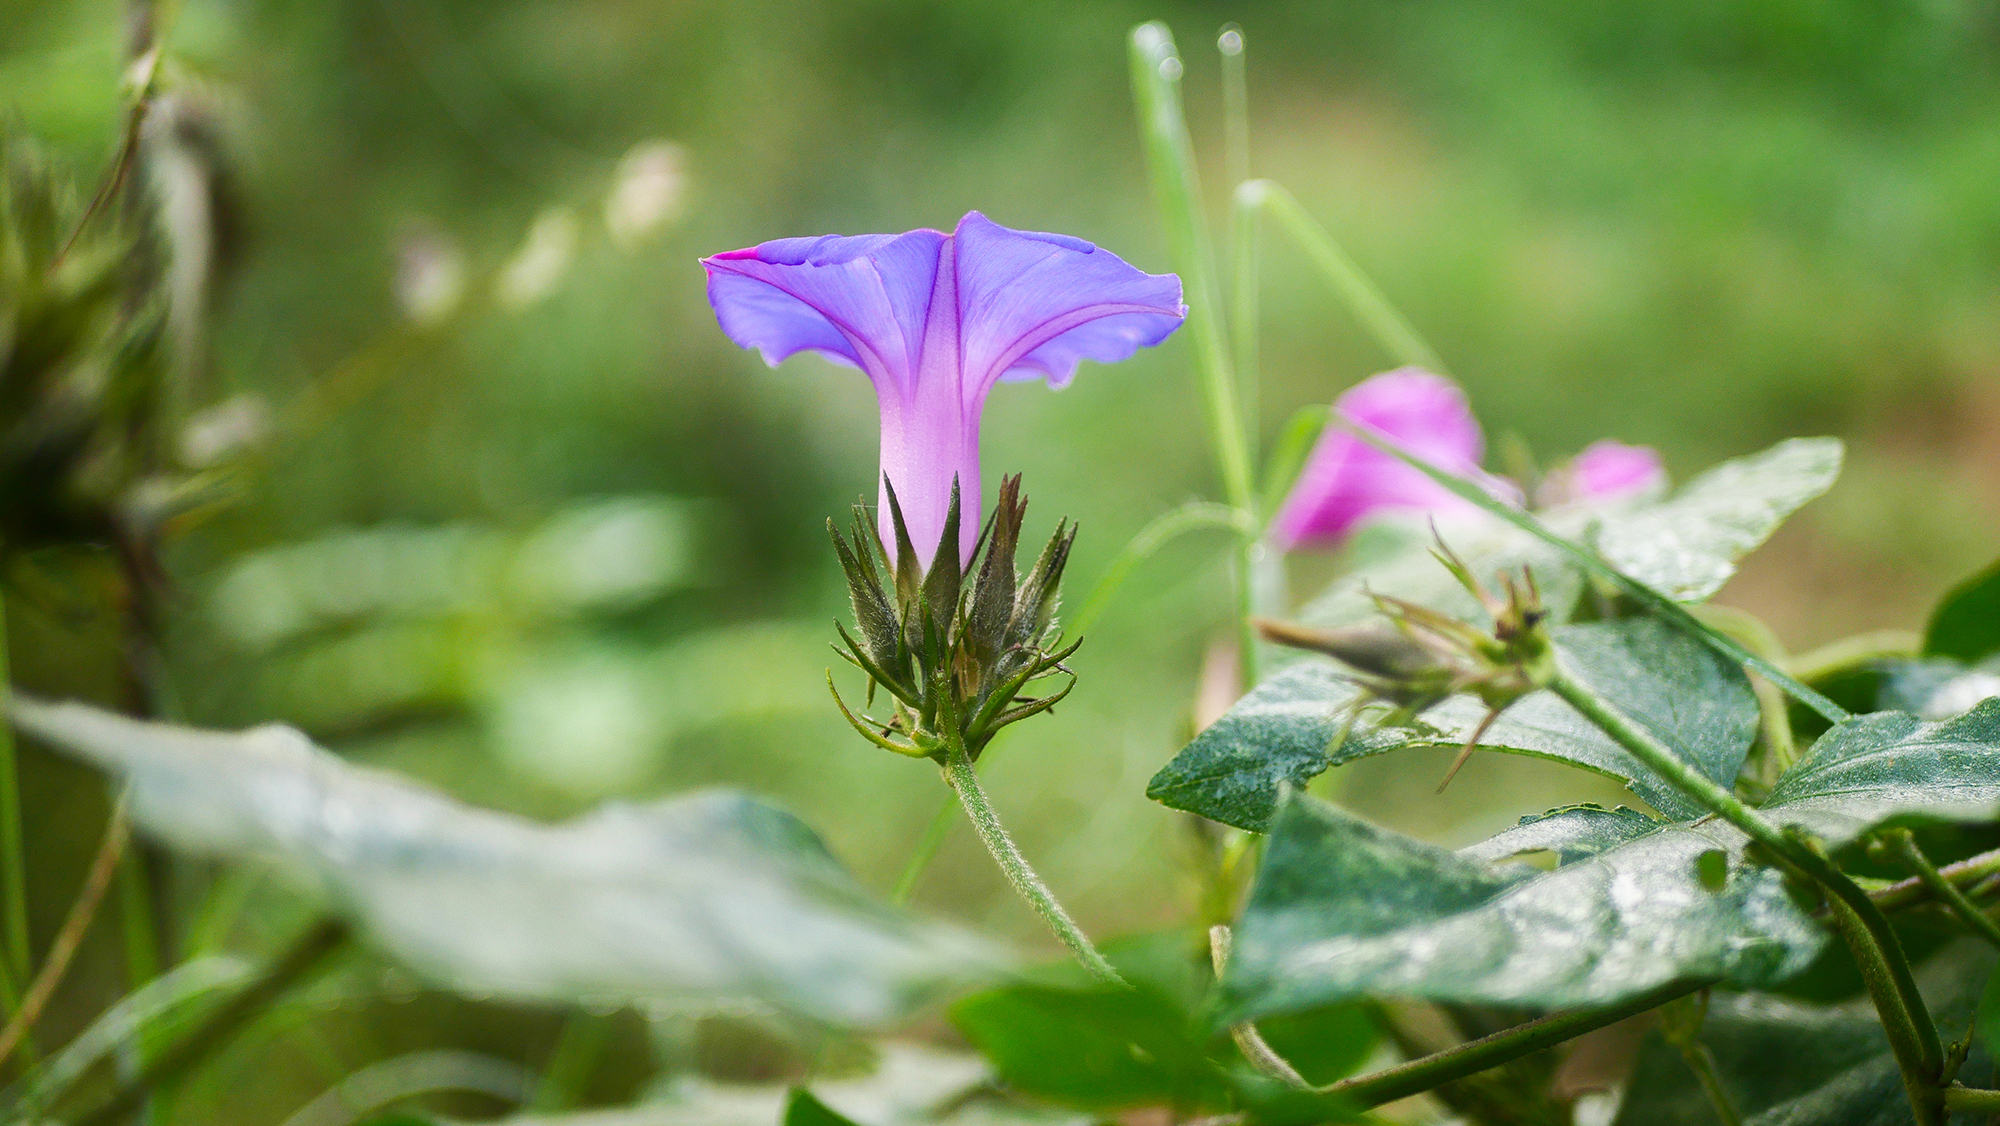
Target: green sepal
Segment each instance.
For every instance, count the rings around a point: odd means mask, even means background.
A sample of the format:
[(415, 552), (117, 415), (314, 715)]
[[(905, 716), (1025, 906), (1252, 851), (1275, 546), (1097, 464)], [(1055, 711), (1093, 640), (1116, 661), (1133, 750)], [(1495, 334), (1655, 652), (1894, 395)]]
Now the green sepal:
[(857, 624), (867, 644), (867, 652), (876, 665), (886, 666), (894, 665), (898, 649), (896, 617), (863, 543), (859, 553), (853, 550), (829, 518), (827, 526), (848, 581), (851, 602)]
[(922, 581), (922, 595), (929, 613), (943, 625), (946, 633), (954, 620), (962, 582), (962, 567), (958, 544), (960, 532), (960, 492), (958, 479), (954, 476), (945, 522), (929, 569)]

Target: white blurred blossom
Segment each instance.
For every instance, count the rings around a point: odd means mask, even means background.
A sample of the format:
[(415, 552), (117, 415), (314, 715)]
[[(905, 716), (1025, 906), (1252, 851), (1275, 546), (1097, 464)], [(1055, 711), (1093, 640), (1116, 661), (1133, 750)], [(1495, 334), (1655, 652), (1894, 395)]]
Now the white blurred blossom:
[(270, 429), (269, 409), (260, 396), (246, 393), (235, 396), (196, 412), (183, 427), (180, 438), (180, 458), (185, 467), (200, 469), (216, 465), (236, 453), (259, 443)]
[(459, 305), (465, 286), (465, 269), (463, 255), (449, 237), (425, 229), (405, 236), (398, 247), (395, 289), (398, 305), (406, 317), (419, 324), (435, 324), (450, 315)]
[(605, 204), (605, 224), (612, 239), (619, 247), (628, 249), (649, 236), (678, 221), (684, 212), (686, 189), (685, 152), (679, 145), (661, 140), (647, 140), (636, 145), (622, 158)]
[(540, 214), (531, 226), (521, 246), (502, 268), (496, 284), (495, 298), (502, 307), (511, 310), (524, 309), (546, 298), (560, 283), (572, 263), (578, 239), (577, 223), (574, 214), (567, 207), (551, 207)]

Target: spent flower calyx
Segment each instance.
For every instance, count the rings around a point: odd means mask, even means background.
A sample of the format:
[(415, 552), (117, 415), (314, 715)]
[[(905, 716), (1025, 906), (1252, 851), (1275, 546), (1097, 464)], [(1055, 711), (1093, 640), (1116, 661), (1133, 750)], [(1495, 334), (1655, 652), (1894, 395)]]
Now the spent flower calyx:
[[(844, 536), (831, 519), (827, 524), (848, 583), (856, 630), (838, 626), (841, 642), (834, 650), (869, 676), (868, 702), (873, 705), (878, 687), (889, 695), (890, 718), (879, 720), (851, 709), (828, 680), (836, 702), (852, 726), (872, 743), (901, 754), (946, 762), (955, 745), (973, 761), (1003, 726), (1053, 708), (1075, 685), (1075, 675), (1061, 663), (1080, 647), (1080, 639), (1057, 649), (1060, 583), (1076, 533), (1074, 525), (1063, 519), (1025, 576), (1017, 571), (1016, 556), (1027, 505), (1017, 476), (1003, 479), (997, 502), (968, 559), (962, 562), (958, 546), (959, 490), (953, 482), (942, 534), (928, 568), (923, 567), (892, 484), (883, 486), (894, 545), (886, 541), (865, 505), (855, 504), (852, 525)], [(1038, 695), (1030, 691), (1034, 682), (1053, 676), (1069, 677), (1059, 690)]]

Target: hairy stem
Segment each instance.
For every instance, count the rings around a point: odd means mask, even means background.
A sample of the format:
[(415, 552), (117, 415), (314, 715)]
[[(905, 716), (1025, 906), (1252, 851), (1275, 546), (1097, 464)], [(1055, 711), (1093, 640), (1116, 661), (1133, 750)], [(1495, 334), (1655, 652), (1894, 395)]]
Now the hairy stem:
[(1953, 883), (1944, 876), (1926, 857), (1908, 829), (1892, 831), (1890, 839), (1903, 861), (1915, 872), (1919, 881), (1956, 916), (1976, 933), (1995, 946), (2000, 948), (2000, 925), (1982, 911)]
[(129, 1117), (153, 1089), (177, 1078), (203, 1061), (293, 986), (313, 972), (346, 942), (349, 932), (345, 924), (329, 920), (316, 924), (257, 976), (205, 1018), (199, 1026), (119, 1086), (106, 1101), (70, 1120), (74, 1126), (113, 1126)]
[(1861, 966), (1911, 1091), (1920, 1123), (1927, 1113), (1918, 1092), (1934, 1089), (1944, 1061), (1941, 1043), (1896, 934), (1869, 895), (1812, 848), (1768, 822), (1729, 791), (1682, 761), (1665, 745), (1598, 696), (1596, 691), (1557, 667), (1547, 686), (1606, 734), (1676, 788), (1708, 808), (1830, 892), (1835, 921)]
[(1083, 966), (1101, 981), (1121, 986), (1127, 984), (1078, 927), (1038, 875), (1030, 867), (998, 819), (958, 738), (950, 736), (950, 749), (945, 770), (947, 781), (952, 786), (981, 840), (1017, 893), (1021, 895)]
[[(1263, 1038), (1252, 1022), (1242, 1021), (1230, 1027), (1231, 1037), (1246, 1061), (1261, 1072), (1298, 1090), (1313, 1090), (1312, 1085)], [(1209, 933), (1212, 967), (1218, 979), (1225, 971), (1232, 943), (1232, 932), (1227, 925), (1210, 926)]]
[(1714, 984), (1712, 980), (1670, 983), (1614, 1006), (1554, 1014), (1375, 1073), (1334, 1083), (1318, 1090), (1343, 1097), (1357, 1109), (1365, 1109), (1417, 1094), (1504, 1064), (1660, 1006)]

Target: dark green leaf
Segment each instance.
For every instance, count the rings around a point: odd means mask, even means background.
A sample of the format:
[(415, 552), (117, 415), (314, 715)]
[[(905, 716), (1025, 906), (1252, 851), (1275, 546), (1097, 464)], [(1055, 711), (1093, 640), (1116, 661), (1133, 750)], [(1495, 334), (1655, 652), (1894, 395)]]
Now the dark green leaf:
[(1609, 1003), (1674, 981), (1714, 976), (1750, 986), (1774, 982), (1804, 967), (1825, 941), (1822, 931), (1793, 904), (1776, 872), (1739, 864), (1720, 893), (1701, 886), (1697, 858), (1715, 848), (1740, 857), (1742, 836), (1723, 825), (1662, 825), (1642, 833), (1629, 817), (1588, 809), (1565, 811), (1512, 831), (1515, 845), (1548, 849), (1555, 840), (1587, 841), (1599, 851), (1545, 873), (1519, 865), (1495, 867), (1480, 857), (1510, 850), (1506, 845), (1459, 855), (1376, 828), (1312, 798), (1294, 794), (1279, 811), (1221, 990), (1221, 1019), (1238, 1021), (1367, 995), (1547, 1008)]
[[(1241, 827), (1260, 831), (1267, 822), (1282, 783), (1299, 785), (1333, 765), (1406, 747), (1462, 744), (1484, 715), (1484, 705), (1469, 697), (1455, 698), (1427, 711), (1411, 727), (1381, 727), (1366, 713), (1337, 748), (1332, 748), (1356, 693), (1330, 662), (1301, 662), (1263, 683), (1159, 772), (1147, 788), (1154, 800)], [(1637, 618), (1559, 628), (1554, 637), (1565, 664), (1712, 779), (1732, 785), (1758, 729), (1758, 705), (1745, 675), (1698, 641), (1655, 619)], [(1537, 693), (1512, 706), (1480, 739), (1484, 749), (1557, 759), (1617, 778), (1654, 807), (1677, 818), (1704, 813), (1551, 693)]]
[(1817, 741), (1806, 756), (1780, 779), (1763, 808), (1780, 822), (1801, 825), (1835, 845), (1850, 841), (1874, 825), (1896, 817), (1949, 821), (1979, 821), (2000, 818), (2000, 699), (1988, 699), (1962, 716), (1929, 724), (1903, 712), (1857, 716), (1834, 727)]
[(16, 698), (13, 718), (23, 730), (126, 778), (135, 823), (175, 847), (228, 860), (267, 859), (356, 918), (383, 948), (439, 983), (473, 993), (558, 1002), (774, 1005), (838, 1024), (863, 1025), (895, 1020), (942, 992), (993, 973), (991, 950), (961, 932), (914, 919), (869, 900), (808, 827), (789, 815), (734, 793), (714, 791), (646, 805), (612, 805), (565, 824), (549, 825), (465, 805), (389, 775), (348, 765), (290, 729), (273, 725), (233, 734), (138, 722), (78, 704), (50, 705)]
[(2000, 561), (1961, 583), (1946, 594), (1934, 611), (1926, 628), (1923, 649), (1924, 655), (1951, 658), (1970, 664), (2000, 652)]
[(829, 1109), (809, 1092), (800, 1088), (794, 1088), (790, 1093), (781, 1126), (857, 1126), (853, 1121)]
[[(1714, 994), (1699, 1035), (1713, 1056), (1718, 1077), (1749, 1126), (1905, 1126), (1913, 1121), (1901, 1079), (1878, 1015), (1864, 998), (1840, 1005), (1809, 1005), (1766, 995)], [(1677, 1049), (1649, 1034), (1629, 1085), (1616, 1126), (1672, 1126), (1715, 1121), (1713, 1108)], [(1919, 980), (1935, 1017), (1950, 1038), (1963, 1030), (1993, 962), (1992, 954), (1975, 943), (1961, 942), (1919, 968)], [(1968, 1084), (1984, 1086), (1993, 1069), (1985, 1051), (1975, 1051), (1963, 1074)]]

